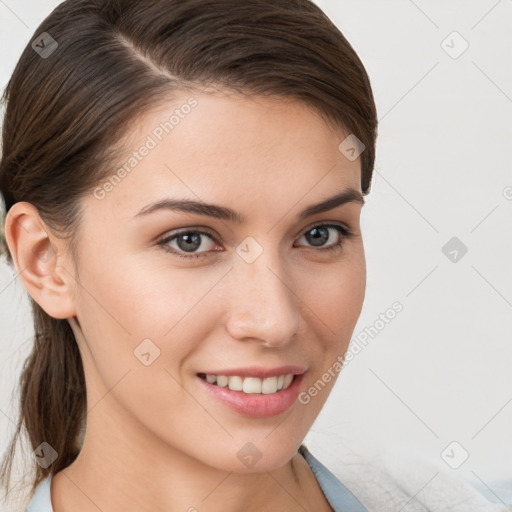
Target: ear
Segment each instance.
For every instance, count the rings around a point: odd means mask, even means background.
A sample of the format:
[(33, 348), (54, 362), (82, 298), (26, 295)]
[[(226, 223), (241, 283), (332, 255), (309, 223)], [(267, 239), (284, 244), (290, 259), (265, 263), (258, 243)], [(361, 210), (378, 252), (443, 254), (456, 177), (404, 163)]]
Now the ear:
[(31, 296), (49, 316), (59, 319), (69, 318), (76, 315), (76, 311), (73, 296), (75, 281), (73, 269), (65, 267), (66, 246), (63, 239), (59, 239), (41, 218), (36, 207), (30, 203), (22, 201), (14, 204), (7, 214), (5, 224), (5, 235), (6, 241), (13, 258), (13, 262), (25, 287)]

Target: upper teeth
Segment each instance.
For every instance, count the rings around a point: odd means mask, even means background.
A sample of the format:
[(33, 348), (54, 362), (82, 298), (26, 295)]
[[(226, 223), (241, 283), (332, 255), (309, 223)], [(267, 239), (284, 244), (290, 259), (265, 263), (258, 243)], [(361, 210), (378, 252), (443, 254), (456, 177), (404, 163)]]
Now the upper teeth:
[(231, 390), (236, 391), (242, 391), (246, 393), (257, 393), (270, 394), (288, 388), (293, 379), (294, 375), (292, 374), (278, 376), (262, 379), (255, 377), (225, 376), (222, 375), (206, 374), (206, 380), (210, 383), (215, 384), (221, 387), (227, 387)]

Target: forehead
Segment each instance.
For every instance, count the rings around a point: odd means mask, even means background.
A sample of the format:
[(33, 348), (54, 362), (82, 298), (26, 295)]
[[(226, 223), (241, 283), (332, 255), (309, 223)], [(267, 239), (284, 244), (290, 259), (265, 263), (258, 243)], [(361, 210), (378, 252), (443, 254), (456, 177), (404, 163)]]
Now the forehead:
[(309, 204), (314, 199), (339, 192), (349, 186), (360, 191), (360, 159), (350, 160), (337, 148), (348, 135), (340, 129), (334, 129), (310, 106), (291, 98), (261, 97), (247, 97), (237, 94), (182, 93), (170, 100), (163, 102), (133, 121), (122, 143), (124, 154), (98, 185), (102, 193), (86, 198), (87, 204), (97, 215), (130, 219), (147, 203), (167, 197), (185, 197), (192, 199), (237, 204), (240, 210), (254, 208), (289, 207), (296, 203)]

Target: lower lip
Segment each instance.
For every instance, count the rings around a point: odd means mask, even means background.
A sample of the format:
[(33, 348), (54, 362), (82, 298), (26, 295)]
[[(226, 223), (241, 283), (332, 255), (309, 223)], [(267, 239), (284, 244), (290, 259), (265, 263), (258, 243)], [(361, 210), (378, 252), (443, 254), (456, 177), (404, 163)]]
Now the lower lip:
[(256, 418), (261, 418), (274, 416), (282, 413), (289, 409), (297, 399), (300, 391), (300, 387), (304, 374), (295, 376), (291, 384), (287, 389), (270, 394), (248, 394), (241, 391), (233, 391), (226, 387), (222, 387), (209, 383), (198, 376), (197, 377), (202, 384), (210, 394), (236, 412), (245, 416)]

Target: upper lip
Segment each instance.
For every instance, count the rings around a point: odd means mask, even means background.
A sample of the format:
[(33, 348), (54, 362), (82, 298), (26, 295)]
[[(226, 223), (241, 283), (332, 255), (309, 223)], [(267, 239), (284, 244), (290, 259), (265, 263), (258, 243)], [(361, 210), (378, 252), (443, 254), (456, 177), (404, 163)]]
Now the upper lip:
[(267, 368), (259, 366), (226, 369), (206, 371), (200, 373), (228, 376), (255, 377), (262, 379), (276, 376), (292, 374), (297, 375), (305, 373), (307, 369), (301, 366), (293, 365), (287, 365), (273, 368)]

